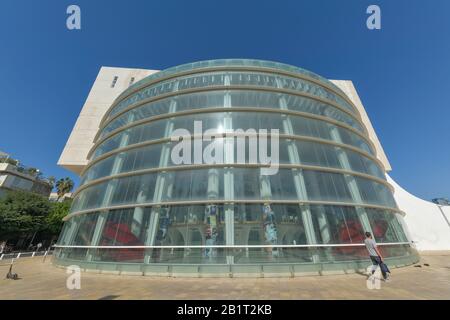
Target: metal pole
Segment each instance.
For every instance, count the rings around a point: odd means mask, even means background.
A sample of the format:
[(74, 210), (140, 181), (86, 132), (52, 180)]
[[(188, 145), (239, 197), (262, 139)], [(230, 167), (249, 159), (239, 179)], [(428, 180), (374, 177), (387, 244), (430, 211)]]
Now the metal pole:
[(32, 238), (30, 242), (30, 245), (28, 246), (31, 246), (35, 237), (35, 236), (37, 232), (36, 230), (35, 233), (34, 233)]
[[(363, 247), (366, 245), (363, 243), (355, 243), (351, 244), (316, 244), (294, 245), (182, 245), (168, 246), (156, 245), (122, 246), (124, 245), (116, 246), (113, 245), (109, 246), (104, 246), (96, 245), (98, 246), (88, 245), (55, 245), (54, 248), (85, 248), (108, 249), (129, 249), (152, 248), (248, 248), (274, 248), (272, 247), (281, 248), (296, 248), (319, 247)], [(389, 243), (381, 243), (377, 244), (378, 246), (401, 245), (406, 245), (411, 243), (409, 242), (393, 242)]]
[(450, 223), (442, 209), (442, 206), (437, 204), (437, 206), (439, 209), (444, 219), (450, 228)]

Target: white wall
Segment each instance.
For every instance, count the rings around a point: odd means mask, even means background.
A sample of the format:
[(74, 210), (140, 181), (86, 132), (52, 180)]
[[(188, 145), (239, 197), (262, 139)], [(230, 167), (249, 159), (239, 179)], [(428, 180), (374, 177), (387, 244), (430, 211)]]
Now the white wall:
[[(431, 250), (450, 250), (450, 227), (448, 223), (450, 220), (450, 206), (440, 206), (443, 212), (442, 213), (437, 205), (431, 202), (423, 200), (411, 194), (398, 185), (392, 178), (387, 175), (388, 182), (394, 187), (394, 197), (400, 209), (406, 213), (404, 220), (407, 226), (410, 240), (415, 242), (418, 251)], [(444, 213), (447, 220), (444, 217)]]
[[(157, 71), (153, 70), (107, 67), (102, 67), (99, 72), (66, 144), (58, 162), (59, 165), (75, 173), (79, 174), (88, 162), (87, 155), (94, 143), (94, 138), (99, 128), (100, 121), (111, 105), (117, 96), (129, 87), (131, 78), (134, 77), (136, 82)], [(113, 88), (111, 86), (113, 79), (117, 76), (118, 80)]]

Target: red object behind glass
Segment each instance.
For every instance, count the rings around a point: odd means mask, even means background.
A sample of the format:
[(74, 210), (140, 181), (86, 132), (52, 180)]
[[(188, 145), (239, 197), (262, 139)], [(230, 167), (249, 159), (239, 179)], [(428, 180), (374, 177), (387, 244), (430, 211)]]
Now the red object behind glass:
[[(104, 228), (103, 233), (102, 241), (101, 245), (110, 245), (112, 244), (116, 246), (137, 246), (144, 245), (142, 241), (132, 233), (130, 227), (126, 224), (123, 223), (107, 222)], [(115, 261), (139, 261), (143, 260), (144, 254), (144, 248), (136, 249), (125, 249), (112, 249), (107, 251), (107, 255), (109, 259), (113, 259)]]

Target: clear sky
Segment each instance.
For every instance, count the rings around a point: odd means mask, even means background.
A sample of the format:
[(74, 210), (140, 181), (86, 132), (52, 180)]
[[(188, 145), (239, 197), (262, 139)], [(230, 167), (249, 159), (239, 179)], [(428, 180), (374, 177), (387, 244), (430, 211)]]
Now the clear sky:
[[(450, 0), (342, 0), (246, 1), (242, 0), (118, 1), (94, 0), (2, 0), (0, 6), (0, 148), (27, 165), (38, 167), (47, 175), (76, 177), (56, 164), (100, 66), (110, 66), (161, 69), (192, 61), (221, 58), (251, 58), (273, 60), (303, 67), (330, 79), (349, 79), (354, 82), (393, 168), (391, 176), (411, 193), (427, 199), (450, 195)], [(72, 3), (81, 7), (82, 31), (69, 31), (66, 27), (66, 9)], [(366, 8), (371, 4), (379, 4), (382, 14), (382, 30), (368, 30), (366, 26)]]

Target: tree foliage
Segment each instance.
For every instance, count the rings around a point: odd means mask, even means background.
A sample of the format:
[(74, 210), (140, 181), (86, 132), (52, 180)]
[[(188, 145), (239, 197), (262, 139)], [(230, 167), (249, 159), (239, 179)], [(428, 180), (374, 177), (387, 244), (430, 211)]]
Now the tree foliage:
[(14, 237), (33, 232), (37, 232), (41, 231), (55, 235), (59, 233), (61, 229), (62, 223), (61, 219), (69, 212), (70, 207), (70, 203), (52, 203), (46, 198), (34, 193), (19, 191), (9, 191), (6, 196), (0, 199), (0, 238)]
[(69, 213), (72, 200), (67, 200), (69, 201), (51, 203), (53, 204), (49, 213), (45, 218), (46, 229), (49, 233), (54, 234), (59, 234), (62, 228), (63, 223), (62, 219)]
[(68, 177), (60, 179), (56, 182), (56, 187), (57, 191), (58, 199), (62, 198), (66, 193), (70, 193), (72, 190), (74, 186), (74, 182)]

